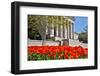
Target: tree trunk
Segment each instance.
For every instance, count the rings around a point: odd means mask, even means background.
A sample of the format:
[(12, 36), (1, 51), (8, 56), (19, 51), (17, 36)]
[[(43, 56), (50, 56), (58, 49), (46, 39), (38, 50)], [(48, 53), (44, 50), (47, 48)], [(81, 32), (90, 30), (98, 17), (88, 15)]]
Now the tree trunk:
[(42, 39), (42, 46), (45, 46), (46, 45), (45, 40), (46, 39)]

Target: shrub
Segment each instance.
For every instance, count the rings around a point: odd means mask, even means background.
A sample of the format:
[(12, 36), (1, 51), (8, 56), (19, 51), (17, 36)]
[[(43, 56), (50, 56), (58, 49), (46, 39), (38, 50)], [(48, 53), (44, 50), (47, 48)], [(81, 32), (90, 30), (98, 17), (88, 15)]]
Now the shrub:
[(78, 37), (79, 41), (82, 41), (83, 43), (87, 43), (88, 41), (87, 33), (83, 32), (85, 33), (80, 33)]

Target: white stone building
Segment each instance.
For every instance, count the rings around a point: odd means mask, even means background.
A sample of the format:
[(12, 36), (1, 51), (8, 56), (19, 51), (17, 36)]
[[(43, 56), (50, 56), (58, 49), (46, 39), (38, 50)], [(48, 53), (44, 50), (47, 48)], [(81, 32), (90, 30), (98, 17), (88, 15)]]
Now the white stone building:
[[(49, 27), (47, 27), (46, 33), (50, 38), (54, 38), (56, 42), (57, 41), (61, 41), (67, 39), (74, 39), (74, 21), (73, 17), (64, 16), (66, 17), (62, 16), (61, 18), (60, 16), (58, 17), (57, 15), (57, 19), (55, 24), (53, 20), (52, 19), (52, 24), (49, 26), (49, 24), (47, 24)], [(57, 21), (58, 19), (59, 21)], [(53, 17), (53, 16), (52, 15), (52, 17)], [(60, 20), (59, 19), (60, 17)], [(64, 19), (64, 20), (63, 21), (63, 19)], [(59, 24), (58, 25), (58, 23), (59, 23)]]

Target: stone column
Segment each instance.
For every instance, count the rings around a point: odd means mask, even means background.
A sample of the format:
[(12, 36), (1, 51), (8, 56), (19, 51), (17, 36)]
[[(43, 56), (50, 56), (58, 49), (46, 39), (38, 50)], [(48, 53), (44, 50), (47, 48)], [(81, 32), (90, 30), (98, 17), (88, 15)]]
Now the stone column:
[(74, 39), (74, 23), (72, 23), (72, 39)]
[(71, 35), (71, 39), (73, 39), (73, 32), (72, 29), (73, 31), (72, 27), (73, 29), (72, 25), (73, 26), (71, 21), (70, 25)]
[(69, 20), (69, 25), (68, 29), (70, 30), (68, 30), (69, 34), (69, 39), (71, 39), (71, 22)]
[(65, 37), (67, 40), (68, 32), (68, 27), (67, 29), (68, 25), (68, 21), (66, 19), (65, 24)]
[(67, 39), (69, 39), (69, 21), (66, 23), (68, 23), (67, 28)]
[(50, 23), (51, 21), (50, 26), (50, 37), (54, 37), (54, 28), (53, 21), (53, 17), (51, 15), (51, 19)]
[(58, 24), (57, 26), (58, 21), (58, 17), (57, 16), (53, 18), (55, 18), (54, 21), (55, 19), (54, 24), (54, 34), (56, 38), (57, 36), (57, 28)]
[(61, 16), (61, 26), (60, 24), (61, 28), (60, 26), (61, 32), (60, 30), (61, 34), (60, 32), (61, 36), (60, 34), (61, 38), (63, 38), (63, 26), (62, 21), (63, 23), (63, 18)]
[(63, 21), (63, 38), (65, 38), (65, 21)]
[(60, 25), (60, 39), (62, 36), (62, 25)]
[(58, 38), (58, 24), (59, 20), (58, 22), (58, 17), (57, 15), (57, 19), (56, 30), (56, 35)]
[(67, 39), (67, 25), (65, 25), (65, 39)]
[(58, 18), (60, 19), (59, 22), (60, 22), (58, 26), (58, 36), (61, 37), (61, 17)]

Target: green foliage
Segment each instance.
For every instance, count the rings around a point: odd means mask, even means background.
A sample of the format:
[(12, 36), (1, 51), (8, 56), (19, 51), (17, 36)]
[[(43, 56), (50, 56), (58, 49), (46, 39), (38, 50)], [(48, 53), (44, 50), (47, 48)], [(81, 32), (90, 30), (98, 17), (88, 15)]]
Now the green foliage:
[(28, 18), (28, 38), (33, 39), (43, 39), (43, 41), (46, 37), (46, 16), (41, 16), (33, 15), (29, 15)]
[(28, 29), (28, 38), (36, 40), (41, 40), (41, 37), (39, 33), (37, 33), (39, 32), (35, 30), (31, 28), (32, 29)]
[(86, 26), (87, 27), (83, 28), (84, 31), (80, 33), (78, 37), (79, 41), (82, 41), (84, 43), (88, 43), (88, 27)]
[(83, 43), (87, 43), (88, 42), (87, 35), (86, 33), (80, 33), (78, 38), (80, 42), (81, 40)]

